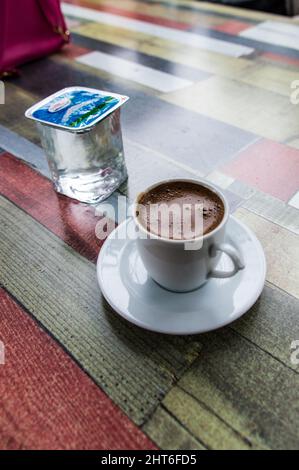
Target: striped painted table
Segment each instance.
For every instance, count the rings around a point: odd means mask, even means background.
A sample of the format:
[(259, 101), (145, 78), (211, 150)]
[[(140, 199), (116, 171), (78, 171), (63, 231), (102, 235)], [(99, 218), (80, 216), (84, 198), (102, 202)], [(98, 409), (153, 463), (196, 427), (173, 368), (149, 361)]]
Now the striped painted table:
[[(62, 6), (72, 33), (72, 43), (61, 52), (23, 67), (20, 76), (5, 82), (5, 104), (0, 106), (0, 355), (0, 441), (1, 449), (55, 448), (66, 449), (205, 449), (299, 448), (299, 354), (292, 350), (299, 339), (299, 108), (299, 22), (283, 17), (186, 0), (66, 0)], [(224, 190), (235, 215), (253, 229), (263, 244), (268, 262), (267, 282), (260, 299), (242, 319), (219, 331), (194, 337), (170, 337), (143, 331), (120, 319), (103, 300), (96, 281), (95, 263), (101, 244), (95, 235), (96, 215), (91, 207), (58, 195), (52, 189), (47, 165), (34, 125), (24, 118), (24, 110), (34, 102), (65, 86), (82, 85), (128, 94), (132, 99), (123, 111), (123, 129), (129, 180), (119, 191), (131, 200), (137, 192), (158, 179), (174, 176), (204, 176)]]

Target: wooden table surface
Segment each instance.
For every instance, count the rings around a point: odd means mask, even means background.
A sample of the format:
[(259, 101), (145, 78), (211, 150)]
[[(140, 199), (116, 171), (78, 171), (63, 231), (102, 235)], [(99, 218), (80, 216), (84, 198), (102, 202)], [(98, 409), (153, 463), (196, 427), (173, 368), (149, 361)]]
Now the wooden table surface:
[[(5, 104), (0, 106), (0, 343), (5, 350), (5, 364), (0, 366), (0, 447), (4, 449), (22, 448), (205, 449), (299, 448), (299, 367), (291, 348), (299, 338), (299, 105), (291, 102), (291, 84), (299, 78), (299, 23), (287, 18), (201, 2), (132, 0), (69, 0), (62, 6), (72, 33), (72, 43), (61, 52), (22, 67), (20, 76), (5, 82)], [(260, 299), (244, 317), (219, 331), (191, 337), (174, 337), (146, 332), (119, 318), (104, 301), (97, 284), (95, 263), (101, 244), (95, 235), (96, 216), (93, 208), (57, 194), (53, 191), (46, 161), (34, 124), (24, 118), (24, 111), (33, 103), (59, 89), (73, 85), (82, 85), (127, 94), (131, 99), (121, 114), (129, 180), (120, 190), (131, 200), (137, 192), (153, 182), (166, 177), (203, 176), (223, 189), (229, 200), (232, 212), (254, 230), (265, 250), (268, 266), (266, 285)]]

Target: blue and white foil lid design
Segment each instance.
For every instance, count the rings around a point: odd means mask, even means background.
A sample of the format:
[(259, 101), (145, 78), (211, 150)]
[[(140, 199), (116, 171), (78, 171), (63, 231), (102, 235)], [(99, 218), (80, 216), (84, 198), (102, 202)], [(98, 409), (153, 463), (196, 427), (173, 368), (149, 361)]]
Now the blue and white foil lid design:
[(25, 116), (29, 118), (48, 125), (75, 132), (87, 130), (95, 125), (117, 109), (129, 99), (127, 96), (110, 93), (104, 91), (82, 87), (70, 87), (59, 91), (36, 104), (26, 111)]

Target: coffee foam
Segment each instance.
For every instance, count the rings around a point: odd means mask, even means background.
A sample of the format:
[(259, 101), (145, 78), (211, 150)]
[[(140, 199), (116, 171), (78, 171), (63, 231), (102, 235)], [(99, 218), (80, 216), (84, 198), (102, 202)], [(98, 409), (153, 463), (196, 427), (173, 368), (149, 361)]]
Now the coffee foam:
[(187, 240), (199, 237), (208, 233), (215, 229), (222, 222), (224, 215), (224, 205), (220, 197), (207, 187), (192, 182), (176, 181), (166, 183), (162, 183), (147, 192), (140, 195), (138, 199), (137, 215), (138, 219), (144, 228), (149, 232), (160, 237), (178, 240)]

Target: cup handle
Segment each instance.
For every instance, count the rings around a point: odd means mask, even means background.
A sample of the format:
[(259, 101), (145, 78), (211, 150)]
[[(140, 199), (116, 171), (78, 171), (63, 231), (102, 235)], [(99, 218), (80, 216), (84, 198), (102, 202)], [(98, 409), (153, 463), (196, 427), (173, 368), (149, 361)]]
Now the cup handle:
[(220, 278), (226, 278), (234, 276), (238, 271), (244, 269), (245, 265), (243, 261), (241, 256), (234, 247), (226, 243), (219, 244), (213, 244), (210, 249), (210, 256), (212, 257), (216, 256), (217, 251), (223, 252), (229, 256), (233, 263), (234, 267), (229, 271), (225, 271), (214, 269), (209, 273), (209, 277)]

